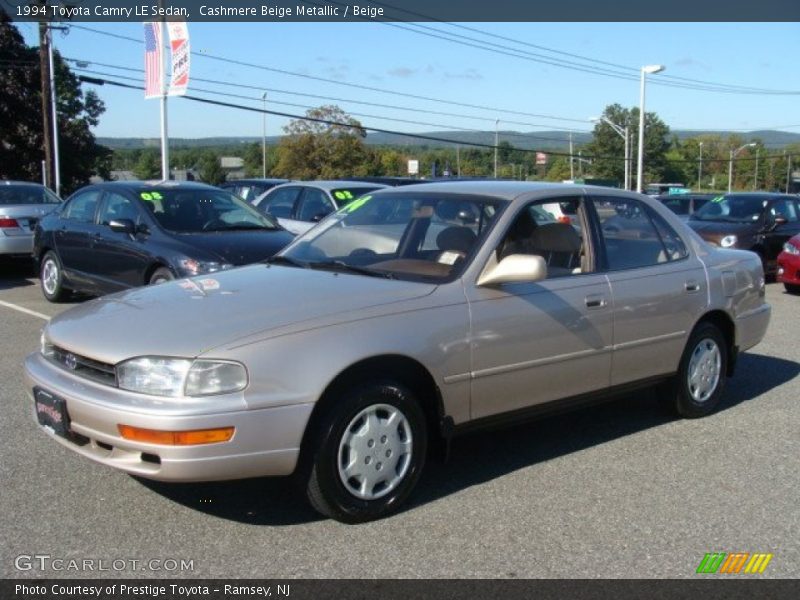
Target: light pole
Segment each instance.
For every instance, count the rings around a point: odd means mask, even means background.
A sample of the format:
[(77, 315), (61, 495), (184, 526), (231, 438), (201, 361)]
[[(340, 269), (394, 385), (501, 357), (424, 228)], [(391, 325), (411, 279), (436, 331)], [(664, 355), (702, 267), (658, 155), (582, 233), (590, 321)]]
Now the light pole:
[(731, 193), (732, 189), (733, 171), (733, 161), (737, 154), (745, 148), (752, 147), (756, 146), (756, 143), (749, 143), (743, 145), (738, 148), (730, 150), (729, 166), (729, 170), (728, 193)]
[(494, 146), (494, 178), (497, 179), (498, 159), (498, 151), (499, 129), (499, 119), (496, 119), (495, 143)]
[(637, 175), (637, 191), (642, 193), (644, 188), (643, 183), (643, 168), (644, 146), (645, 107), (645, 86), (647, 74), (657, 74), (666, 68), (662, 65), (649, 65), (641, 67), (640, 96), (640, 106), (638, 140)]
[(630, 162), (629, 139), (629, 127), (623, 127), (613, 122), (604, 116), (591, 118), (590, 122), (604, 122), (614, 131), (623, 138), (624, 142), (624, 189), (626, 190), (630, 189)]
[(266, 110), (267, 92), (264, 92), (262, 96), (263, 103), (262, 122), (262, 178), (266, 178)]
[(754, 182), (753, 189), (755, 192), (758, 188), (758, 174), (759, 158), (759, 154), (760, 148), (757, 147), (756, 150), (755, 172), (754, 177)]
[(699, 143), (699, 155), (698, 178), (698, 190), (702, 189), (701, 180), (702, 182), (702, 153), (703, 143), (701, 140)]

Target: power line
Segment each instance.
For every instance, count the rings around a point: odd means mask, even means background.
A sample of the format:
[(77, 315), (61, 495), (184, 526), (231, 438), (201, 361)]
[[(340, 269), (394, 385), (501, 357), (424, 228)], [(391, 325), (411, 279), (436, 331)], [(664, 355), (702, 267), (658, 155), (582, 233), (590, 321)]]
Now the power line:
[[(471, 133), (486, 134), (485, 130), (478, 130), (436, 123), (395, 118), (378, 115), (350, 112), (350, 115), (428, 127), (436, 127), (449, 130)], [(221, 96), (258, 102), (262, 102), (264, 98), (193, 87), (194, 91)], [(569, 138), (555, 138), (515, 132), (499, 132), (506, 137), (511, 137), (559, 142), (566, 143)], [(74, 67), (75, 71), (88, 73), (94, 75), (114, 77), (130, 81), (140, 81), (140, 78), (136, 78), (78, 67)], [(319, 107), (294, 103), (271, 100), (269, 104), (275, 104), (297, 108), (314, 109)]]
[[(627, 73), (616, 73), (623, 76), (630, 74), (634, 79), (638, 79), (640, 72), (640, 68), (600, 60), (576, 54), (553, 49), (521, 40), (496, 34), (472, 27), (456, 23), (451, 23), (433, 18), (427, 15), (379, 2), (373, 3), (414, 16), (426, 21), (433, 21), (451, 27), (476, 33), (485, 36), (548, 52), (559, 55), (620, 70)], [(664, 74), (652, 83), (659, 85), (728, 93), (760, 94), (771, 95), (798, 95), (800, 91), (790, 90), (778, 90), (722, 83)], [(438, 29), (415, 22), (412, 26), (459, 38), (491, 45), (500, 48), (515, 51), (519, 50), (503, 45), (494, 44), (466, 36), (448, 33)], [(561, 59), (564, 64), (546, 63), (567, 68), (574, 66), (585, 68), (591, 66)], [(534, 53), (527, 53), (532, 57), (539, 57), (553, 61), (558, 59)], [(596, 74), (607, 74), (613, 76), (613, 72), (601, 73)], [(697, 84), (695, 86), (685, 84)]]
[[(434, 102), (498, 113), (510, 114), (561, 121), (585, 123), (587, 119), (580, 119), (520, 111), (474, 104), (425, 96), (360, 84), (332, 79), (271, 67), (234, 59), (192, 51), (191, 55), (225, 63), (312, 80), (364, 90), (416, 99), (430, 102)], [(111, 33), (81, 25), (73, 24), (72, 27), (115, 38), (143, 44), (143, 40), (118, 34)]]
[[(192, 77), (192, 81), (250, 89), (261, 92), (268, 92), (305, 97), (338, 102), (343, 102), (410, 112), (462, 118), (494, 123), (495, 118), (431, 110), (405, 106), (394, 105), (315, 94), (305, 93), (228, 81), (196, 77)], [(144, 69), (121, 66), (84, 59), (61, 57), (65, 60), (79, 65), (85, 63), (125, 71), (143, 73)], [(502, 119), (503, 124), (530, 126), (530, 127), (553, 127), (552, 124), (533, 123)], [(591, 133), (591, 130), (581, 130), (561, 127), (565, 131), (575, 133)]]
[[(294, 119), (339, 126), (349, 128), (356, 128), (352, 124), (340, 122), (333, 120), (294, 114), (226, 102), (190, 95), (177, 96), (183, 99), (222, 107), (231, 108), (264, 114), (269, 114)], [(494, 150), (498, 146), (476, 142), (462, 141), (426, 134), (410, 133), (364, 125), (360, 125), (360, 129), (397, 136), (482, 148)], [(136, 90), (144, 90), (143, 86), (129, 84), (106, 79), (80, 76), (81, 81), (93, 84), (102, 85), (106, 84)], [(623, 160), (622, 156), (612, 156), (586, 155), (582, 158), (601, 160)], [(759, 160), (766, 160), (776, 158), (800, 156), (800, 152), (775, 155), (765, 155)], [(534, 154), (545, 151), (540, 149), (533, 149), (513, 148), (514, 151), (529, 154)], [(685, 159), (664, 159), (670, 163), (696, 163), (696, 160)], [(570, 157), (569, 153), (547, 150), (548, 155)], [(733, 162), (743, 162), (755, 160), (755, 157), (736, 157)], [(722, 162), (728, 162), (730, 159), (719, 159), (707, 158), (703, 163)]]

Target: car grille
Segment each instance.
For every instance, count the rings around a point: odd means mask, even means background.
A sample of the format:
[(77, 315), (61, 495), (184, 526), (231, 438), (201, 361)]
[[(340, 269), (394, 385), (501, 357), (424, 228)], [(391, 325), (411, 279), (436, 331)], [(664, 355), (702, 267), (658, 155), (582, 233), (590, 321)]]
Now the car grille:
[(58, 364), (63, 368), (76, 374), (103, 384), (117, 386), (116, 373), (114, 365), (98, 361), (76, 354), (70, 352), (60, 347), (53, 347), (52, 360)]

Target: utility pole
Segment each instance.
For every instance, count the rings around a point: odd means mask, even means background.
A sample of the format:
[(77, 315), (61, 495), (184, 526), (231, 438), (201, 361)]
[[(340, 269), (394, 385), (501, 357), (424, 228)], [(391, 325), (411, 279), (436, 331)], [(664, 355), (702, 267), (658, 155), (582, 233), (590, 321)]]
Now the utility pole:
[(499, 123), (499, 119), (496, 119), (495, 143), (494, 146), (494, 179), (497, 179), (498, 171), (498, 157)]
[[(786, 184), (785, 193), (789, 194), (790, 188), (790, 184), (792, 164), (792, 159), (791, 155), (788, 155), (787, 168)], [(785, 150), (783, 154), (786, 154)]]
[(52, 96), (50, 86), (51, 79), (50, 72), (49, 47), (49, 35), (46, 22), (39, 22), (39, 54), (41, 89), (41, 103), (45, 174), (46, 184), (53, 188), (55, 179), (53, 175), (53, 141), (52, 134), (53, 130), (51, 118), (52, 113), (50, 104)]
[(574, 172), (573, 149), (573, 136), (571, 131), (569, 134), (569, 149), (570, 179), (572, 181), (574, 181)]
[(759, 154), (760, 148), (757, 148), (756, 150), (755, 171), (753, 189), (755, 192), (758, 188), (758, 176), (759, 158)]
[(262, 96), (263, 101), (262, 124), (262, 178), (266, 178), (266, 162), (267, 158), (266, 149), (266, 112), (267, 92), (264, 92)]
[(699, 144), (699, 155), (698, 178), (698, 190), (702, 189), (701, 180), (702, 182), (702, 152), (703, 144), (702, 140)]

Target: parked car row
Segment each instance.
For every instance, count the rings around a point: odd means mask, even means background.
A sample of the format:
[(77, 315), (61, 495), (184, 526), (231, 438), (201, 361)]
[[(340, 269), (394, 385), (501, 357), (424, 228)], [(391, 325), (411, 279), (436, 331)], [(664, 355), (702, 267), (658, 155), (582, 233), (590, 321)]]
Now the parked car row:
[[(25, 359), (26, 381), (40, 426), (52, 439), (86, 458), (140, 477), (166, 481), (200, 481), (292, 475), (303, 484), (308, 501), (322, 514), (351, 523), (379, 518), (399, 509), (410, 496), (431, 454), (444, 453), (453, 436), (477, 428), (546, 414), (653, 385), (680, 415), (691, 418), (707, 415), (717, 407), (738, 355), (762, 340), (770, 318), (761, 259), (752, 252), (734, 249), (737, 243), (709, 245), (663, 205), (643, 195), (605, 188), (517, 182), (456, 182), (375, 189), (357, 199), (325, 197), (341, 208), (300, 235), (266, 262), (235, 269), (224, 268), (256, 259), (227, 241), (232, 234), (263, 240), (265, 255), (291, 238), (274, 220), (226, 192), (197, 184), (104, 184), (83, 189), (37, 227), (37, 252), (58, 269), (47, 293), (91, 279), (93, 287), (109, 284), (113, 277), (91, 278), (58, 249), (62, 239), (80, 264), (105, 264), (118, 273), (141, 273), (140, 254), (163, 257), (173, 276), (203, 275), (125, 292), (76, 306), (50, 320), (43, 331), (40, 350)], [(738, 199), (709, 203), (727, 215), (739, 215)], [(309, 186), (295, 195), (290, 208), (296, 213)], [(130, 268), (111, 267), (124, 258)], [(697, 222), (711, 223), (712, 211)]]

